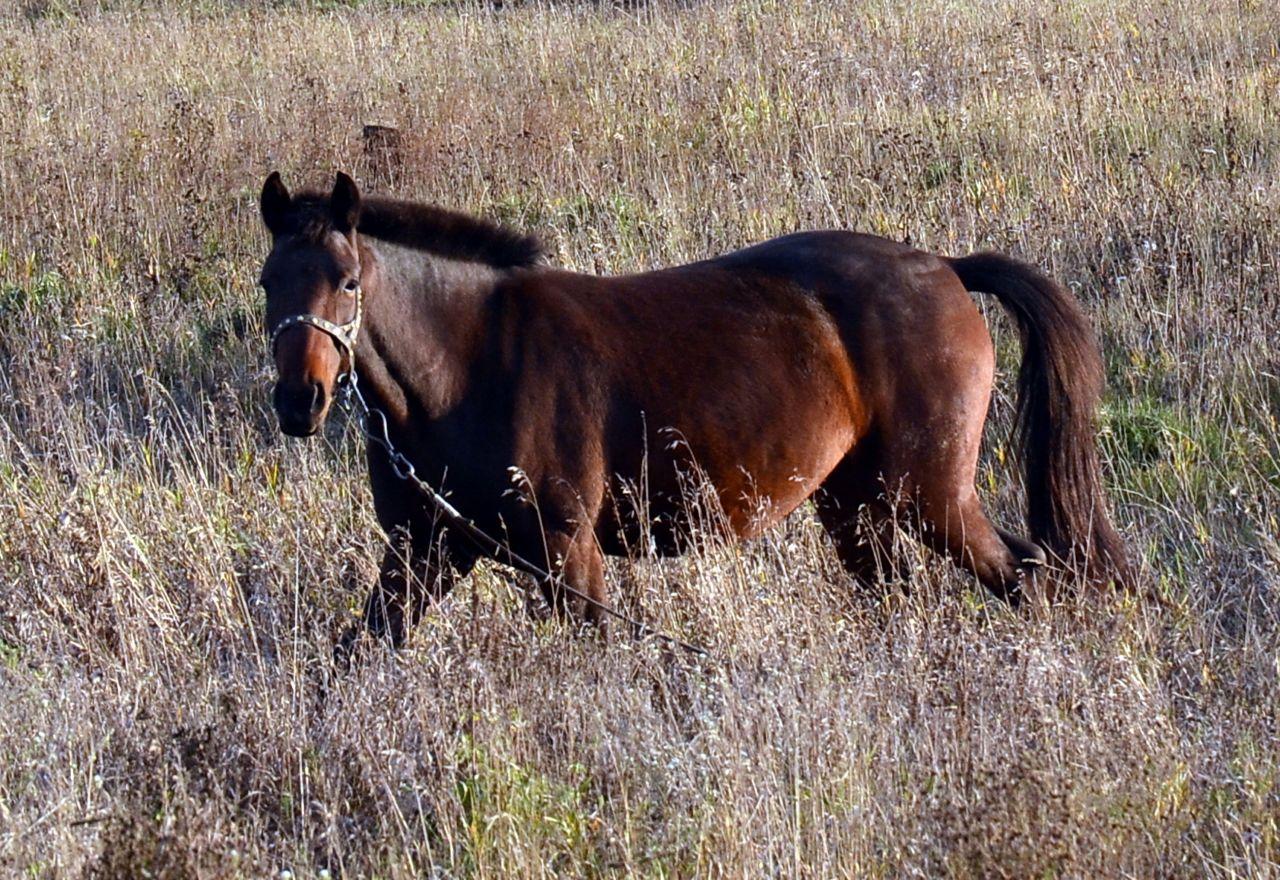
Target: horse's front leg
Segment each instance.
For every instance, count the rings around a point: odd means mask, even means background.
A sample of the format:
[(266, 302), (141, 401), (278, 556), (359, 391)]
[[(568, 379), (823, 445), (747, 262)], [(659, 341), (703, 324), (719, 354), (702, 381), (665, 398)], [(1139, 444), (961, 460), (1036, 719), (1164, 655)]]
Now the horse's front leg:
[(560, 614), (568, 613), (603, 630), (606, 617), (600, 607), (606, 600), (603, 557), (590, 529), (583, 529), (576, 532), (551, 533), (548, 537), (550, 571), (556, 576), (556, 580), (542, 583), (541, 587), (548, 604)]
[(407, 530), (397, 529), (392, 535), (382, 561), (379, 576), (366, 601), (363, 614), (365, 625), (374, 636), (389, 639), (394, 648), (402, 647), (408, 630), (418, 622), (427, 604), (437, 601), (449, 593), (457, 581), (457, 573), (449, 563), (443, 541), (425, 545), (415, 542)]
[(409, 529), (400, 527), (393, 530), (381, 563), (379, 575), (365, 602), (361, 622), (354, 624), (343, 635), (335, 651), (335, 658), (344, 665), (348, 663), (354, 646), (365, 630), (377, 638), (388, 639), (393, 647), (398, 649), (403, 646), (409, 629), (417, 623), (426, 607), (448, 594), (463, 574), (450, 562), (444, 541), (428, 542), (415, 541)]

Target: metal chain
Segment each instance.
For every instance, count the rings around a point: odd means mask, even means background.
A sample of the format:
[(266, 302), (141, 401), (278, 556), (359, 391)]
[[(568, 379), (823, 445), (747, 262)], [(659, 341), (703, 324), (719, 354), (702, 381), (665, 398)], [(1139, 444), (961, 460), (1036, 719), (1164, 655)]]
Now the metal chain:
[(650, 636), (699, 656), (709, 656), (709, 650), (667, 634), (629, 616), (567, 584), (562, 579), (519, 555), (507, 545), (489, 535), (464, 516), (433, 487), (417, 475), (413, 463), (396, 448), (389, 435), (387, 418), (383, 412), (368, 405), (359, 388), (357, 375), (353, 370), (340, 376), (341, 402), (354, 409), (357, 422), (366, 439), (385, 451), (392, 469), (398, 478), (407, 482), (431, 502), (450, 524), (459, 530), (488, 557), (516, 568), (557, 590), (584, 601), (604, 613), (628, 624), (638, 637)]
[[(374, 410), (369, 407), (358, 387), (357, 373), (346, 373), (340, 381), (343, 385), (344, 397), (343, 402), (349, 404), (354, 401), (357, 412), (357, 421), (366, 438), (380, 447), (387, 453), (391, 465), (397, 477), (403, 480), (417, 481), (416, 471), (411, 461), (396, 449), (389, 436), (387, 418), (380, 410)], [(376, 415), (381, 430), (375, 432), (370, 426)]]

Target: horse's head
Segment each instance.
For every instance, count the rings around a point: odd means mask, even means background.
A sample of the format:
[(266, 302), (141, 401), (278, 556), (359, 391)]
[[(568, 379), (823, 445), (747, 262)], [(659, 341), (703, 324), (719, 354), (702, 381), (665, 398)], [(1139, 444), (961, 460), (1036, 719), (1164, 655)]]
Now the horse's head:
[(272, 237), (272, 249), (264, 264), (260, 282), (266, 293), (266, 325), (270, 329), (272, 351), (278, 372), (273, 399), (282, 432), (296, 437), (315, 434), (327, 415), (339, 376), (353, 368), (355, 339), (362, 317), (361, 269), (356, 229), (360, 208), (360, 194), (352, 178), (339, 172), (331, 194), (290, 196), (278, 173), (271, 173), (263, 186), (260, 203), (262, 218)]

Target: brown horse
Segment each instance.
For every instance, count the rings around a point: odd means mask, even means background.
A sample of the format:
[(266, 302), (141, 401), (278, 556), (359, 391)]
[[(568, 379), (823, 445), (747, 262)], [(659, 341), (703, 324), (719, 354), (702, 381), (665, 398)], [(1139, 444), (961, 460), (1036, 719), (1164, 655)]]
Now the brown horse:
[[(871, 578), (888, 530), (901, 519), (930, 547), (949, 556), (998, 596), (1015, 600), (1031, 571), (1052, 556), (1097, 582), (1126, 580), (1125, 551), (1106, 514), (1092, 424), (1102, 385), (1101, 358), (1080, 308), (1064, 289), (1029, 266), (992, 253), (951, 260), (877, 237), (841, 231), (801, 232), (691, 265), (603, 279), (546, 267), (536, 240), (480, 220), (433, 207), (380, 198), (362, 200), (354, 181), (340, 173), (331, 193), (290, 195), (275, 173), (261, 191), (261, 212), (274, 241), (261, 276), (278, 377), (273, 399), (282, 431), (295, 437), (313, 434), (326, 418), (340, 374), (354, 367), (371, 406), (385, 414), (393, 444), (473, 522), (595, 599), (605, 600), (603, 556), (642, 546), (673, 554), (688, 545), (688, 506), (681, 497), (692, 472), (713, 487), (729, 534), (746, 538), (777, 522), (810, 497), (846, 568), (861, 579)], [(438, 528), (436, 512), (396, 476), (382, 450), (370, 447), (368, 465), (377, 515), (391, 542), (366, 608), (367, 626), (400, 644), (428, 595), (441, 596), (477, 561), (475, 548)], [(994, 373), (993, 342), (968, 291), (993, 293), (1017, 321), (1026, 352), (1018, 381), (1018, 431), (1025, 470), (1030, 542), (999, 530), (986, 517), (973, 484)]]

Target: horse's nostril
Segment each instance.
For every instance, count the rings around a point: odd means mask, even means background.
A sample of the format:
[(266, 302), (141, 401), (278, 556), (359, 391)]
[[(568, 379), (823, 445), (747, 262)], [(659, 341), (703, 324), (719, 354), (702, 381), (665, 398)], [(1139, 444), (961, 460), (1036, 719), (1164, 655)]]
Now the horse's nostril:
[(326, 396), (323, 386), (317, 382), (312, 382), (299, 386), (292, 386), (277, 382), (274, 393), (274, 401), (276, 409), (283, 414), (299, 418), (316, 415), (324, 408)]
[(310, 409), (313, 415), (317, 414), (323, 409), (325, 401), (325, 395), (323, 387), (319, 382), (311, 382), (312, 395)]

